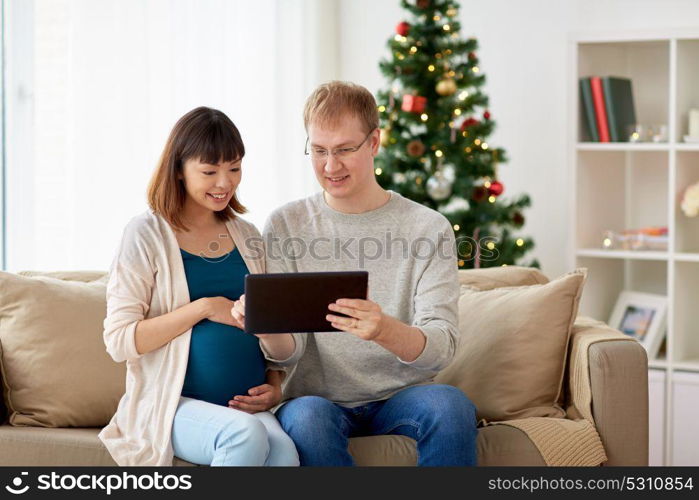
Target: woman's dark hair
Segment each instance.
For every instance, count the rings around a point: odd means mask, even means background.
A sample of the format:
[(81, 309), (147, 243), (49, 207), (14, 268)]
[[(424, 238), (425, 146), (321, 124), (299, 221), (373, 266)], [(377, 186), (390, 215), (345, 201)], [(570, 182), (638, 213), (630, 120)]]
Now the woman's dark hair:
[[(172, 129), (156, 169), (149, 183), (147, 197), (150, 208), (163, 217), (176, 229), (188, 230), (181, 217), (187, 195), (183, 180), (179, 178), (182, 174), (185, 161), (195, 159), (205, 163), (214, 165), (223, 162), (232, 162), (243, 158), (245, 151), (238, 129), (222, 111), (206, 107), (198, 107), (181, 117)], [(242, 214), (248, 211), (239, 201), (234, 193), (225, 210), (214, 212), (215, 216), (222, 221), (235, 218), (236, 214)]]

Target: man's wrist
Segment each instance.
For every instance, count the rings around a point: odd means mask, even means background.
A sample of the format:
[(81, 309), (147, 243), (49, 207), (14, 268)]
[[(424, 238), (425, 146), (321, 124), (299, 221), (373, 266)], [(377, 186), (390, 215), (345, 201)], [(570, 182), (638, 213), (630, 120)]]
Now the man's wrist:
[(381, 344), (389, 342), (391, 338), (392, 334), (392, 322), (396, 320), (387, 314), (381, 313), (381, 318), (379, 322), (376, 335), (373, 339), (374, 342)]
[(276, 369), (271, 367), (267, 369), (266, 378), (266, 382), (270, 385), (277, 388), (281, 388), (281, 387), (285, 373), (283, 370)]

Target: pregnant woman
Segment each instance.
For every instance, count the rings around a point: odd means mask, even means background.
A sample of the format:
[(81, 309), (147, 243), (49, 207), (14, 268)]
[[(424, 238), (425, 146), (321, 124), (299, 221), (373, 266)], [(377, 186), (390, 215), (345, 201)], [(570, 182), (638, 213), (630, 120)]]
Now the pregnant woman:
[(104, 323), (104, 338), (107, 350), (116, 362), (126, 361), (126, 390), (110, 423), (98, 435), (118, 465), (172, 465), (173, 456), (201, 465), (299, 465), (295, 446), (268, 410), (280, 402), (283, 371), (265, 362), (257, 337), (243, 332), (231, 312), (234, 303), (244, 292), (244, 275), (264, 271), (264, 250), (258, 229), (238, 216), (246, 211), (235, 194), (241, 180), (241, 164), (245, 151), (238, 129), (223, 112), (201, 106), (183, 116), (172, 130), (148, 190), (149, 210), (128, 222), (111, 268), (107, 292), (107, 316)]

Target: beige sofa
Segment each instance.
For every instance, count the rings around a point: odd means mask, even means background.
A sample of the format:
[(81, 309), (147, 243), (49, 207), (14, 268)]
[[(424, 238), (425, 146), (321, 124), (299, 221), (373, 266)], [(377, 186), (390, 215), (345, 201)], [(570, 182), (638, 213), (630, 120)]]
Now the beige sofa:
[[(645, 351), (638, 343), (620, 340), (593, 343), (583, 352), (574, 353), (578, 358), (585, 357), (583, 365), (588, 366), (592, 417), (608, 459), (603, 465), (647, 465), (648, 451), (648, 435), (647, 360)], [(47, 466), (116, 465), (97, 437), (100, 427), (48, 427), (8, 425), (5, 404), (0, 401), (0, 466)], [(480, 428), (477, 443), (479, 465), (546, 465), (538, 446), (520, 429), (506, 425), (489, 425)], [(359, 465), (413, 465), (416, 461), (415, 442), (400, 435), (352, 438), (350, 442), (350, 451)], [(484, 289), (498, 289), (504, 287), (534, 287), (547, 283), (548, 279), (536, 270), (512, 267), (475, 271), (459, 271), (462, 284), (482, 284)], [(565, 359), (564, 386), (559, 400), (561, 408), (567, 408), (574, 399), (576, 386), (570, 382), (573, 376), (569, 366), (580, 360), (573, 357), (573, 340), (568, 345)], [(570, 335), (572, 340), (598, 335), (603, 330), (610, 330), (605, 325), (577, 322)], [(3, 383), (6, 402), (10, 388), (8, 383)], [(173, 465), (193, 465), (176, 458)], [(0, 289), (0, 324), (1, 320), (3, 293)], [(87, 281), (98, 276), (83, 277), (78, 280)]]

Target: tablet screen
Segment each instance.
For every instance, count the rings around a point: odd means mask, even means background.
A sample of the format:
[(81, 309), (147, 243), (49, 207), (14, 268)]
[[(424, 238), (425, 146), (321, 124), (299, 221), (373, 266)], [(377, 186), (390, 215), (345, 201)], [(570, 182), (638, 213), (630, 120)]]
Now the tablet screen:
[(250, 333), (294, 333), (339, 331), (326, 320), (326, 314), (342, 315), (328, 309), (328, 305), (341, 298), (367, 299), (368, 271), (287, 273), (247, 274), (245, 281), (245, 332)]

